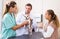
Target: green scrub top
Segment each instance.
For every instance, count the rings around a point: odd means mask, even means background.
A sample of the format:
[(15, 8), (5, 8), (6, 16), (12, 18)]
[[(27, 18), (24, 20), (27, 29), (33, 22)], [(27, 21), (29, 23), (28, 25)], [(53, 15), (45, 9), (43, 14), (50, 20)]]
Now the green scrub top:
[(8, 13), (4, 15), (2, 22), (2, 39), (8, 39), (9, 37), (16, 36), (16, 32), (11, 28), (17, 25), (16, 24), (15, 18), (13, 12), (12, 14)]

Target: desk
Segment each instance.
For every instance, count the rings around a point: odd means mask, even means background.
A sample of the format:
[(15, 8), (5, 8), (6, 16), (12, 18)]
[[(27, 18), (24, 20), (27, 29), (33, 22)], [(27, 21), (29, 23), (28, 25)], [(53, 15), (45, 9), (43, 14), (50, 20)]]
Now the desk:
[(43, 38), (43, 36), (41, 32), (33, 32), (33, 34), (31, 35), (25, 35), (19, 36), (11, 37), (8, 39), (38, 39)]

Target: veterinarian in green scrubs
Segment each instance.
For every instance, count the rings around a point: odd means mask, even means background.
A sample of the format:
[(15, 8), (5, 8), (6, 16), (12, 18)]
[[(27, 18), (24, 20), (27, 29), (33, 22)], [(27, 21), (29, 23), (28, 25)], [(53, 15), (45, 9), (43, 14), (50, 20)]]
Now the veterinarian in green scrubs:
[(16, 36), (16, 34), (15, 30), (16, 30), (22, 27), (27, 24), (28, 24), (28, 21), (25, 21), (21, 23), (18, 25), (17, 26), (14, 14), (15, 13), (17, 12), (17, 7), (16, 2), (12, 1), (10, 3), (6, 5), (6, 11), (3, 16), (2, 25), (2, 39), (8, 39), (9, 37)]

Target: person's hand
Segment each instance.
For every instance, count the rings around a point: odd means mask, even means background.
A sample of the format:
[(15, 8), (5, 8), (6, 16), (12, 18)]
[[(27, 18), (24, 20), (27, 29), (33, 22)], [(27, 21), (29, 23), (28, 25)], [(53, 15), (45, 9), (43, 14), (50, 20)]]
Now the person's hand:
[(39, 28), (43, 28), (43, 23), (41, 22), (37, 24), (39, 25), (38, 26)]
[(28, 25), (29, 23), (27, 20), (23, 22), (23, 25)]

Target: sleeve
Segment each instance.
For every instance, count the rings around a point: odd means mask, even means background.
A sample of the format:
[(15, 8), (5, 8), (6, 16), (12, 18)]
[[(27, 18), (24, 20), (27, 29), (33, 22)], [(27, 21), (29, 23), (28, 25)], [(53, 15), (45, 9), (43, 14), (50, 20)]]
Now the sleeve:
[(2, 24), (3, 22), (2, 26), (3, 24), (5, 28), (8, 29), (13, 27), (14, 26), (16, 25), (13, 23), (13, 21), (9, 15), (8, 15), (3, 18), (3, 20)]
[(47, 32), (42, 32), (44, 37), (46, 38), (51, 37), (52, 33), (53, 35), (54, 29), (52, 26), (48, 26), (47, 28)]

